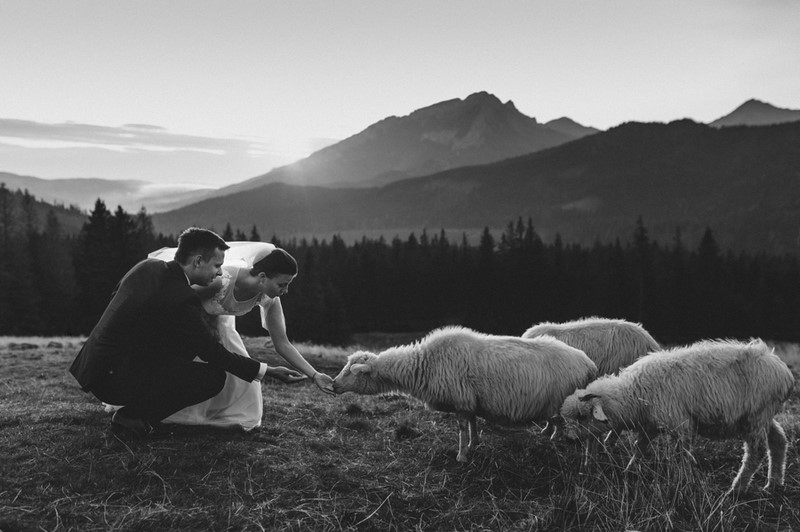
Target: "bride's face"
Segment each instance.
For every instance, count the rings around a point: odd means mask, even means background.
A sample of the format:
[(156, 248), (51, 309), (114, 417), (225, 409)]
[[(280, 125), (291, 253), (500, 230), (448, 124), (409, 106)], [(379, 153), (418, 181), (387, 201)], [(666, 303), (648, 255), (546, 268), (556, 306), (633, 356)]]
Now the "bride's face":
[(265, 277), (262, 281), (262, 291), (270, 298), (279, 297), (288, 293), (289, 284), (294, 280), (294, 275), (283, 274), (279, 274), (273, 277)]

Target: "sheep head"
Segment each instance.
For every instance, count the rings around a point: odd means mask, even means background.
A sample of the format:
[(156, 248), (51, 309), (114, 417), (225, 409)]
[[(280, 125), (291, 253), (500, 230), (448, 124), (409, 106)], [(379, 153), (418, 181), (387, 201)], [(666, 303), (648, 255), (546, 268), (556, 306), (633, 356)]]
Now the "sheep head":
[(373, 364), (377, 357), (374, 353), (363, 351), (357, 351), (349, 356), (346, 365), (335, 378), (333, 382), (333, 389), (336, 394), (341, 394), (349, 391), (361, 394), (375, 394), (379, 392), (372, 377), (373, 369)]
[(607, 433), (609, 429), (609, 421), (603, 409), (601, 397), (599, 395), (582, 390), (578, 390), (564, 400), (561, 410), (561, 415), (565, 422), (565, 436), (569, 439), (583, 439), (587, 437), (599, 437)]

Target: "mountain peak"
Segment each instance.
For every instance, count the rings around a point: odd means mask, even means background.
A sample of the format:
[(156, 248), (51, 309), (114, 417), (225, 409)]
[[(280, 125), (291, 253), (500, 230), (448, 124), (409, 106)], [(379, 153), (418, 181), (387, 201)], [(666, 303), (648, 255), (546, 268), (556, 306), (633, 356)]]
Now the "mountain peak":
[(464, 100), (464, 102), (484, 102), (501, 103), (501, 101), (494, 95), (486, 91), (478, 91), (467, 96)]
[(504, 109), (509, 112), (519, 112), (511, 99), (504, 103), (496, 96), (485, 91), (480, 91), (467, 96), (463, 101), (463, 105), (475, 105), (490, 109)]
[(762, 112), (774, 112), (791, 111), (788, 109), (782, 109), (763, 101), (757, 99), (751, 98), (738, 107), (734, 112), (748, 111), (751, 112), (755, 111)]
[(567, 117), (563, 117), (552, 120), (545, 123), (544, 126), (548, 128), (571, 136), (577, 139), (589, 135), (600, 132), (597, 128), (584, 126)]
[(769, 125), (796, 121), (800, 120), (800, 110), (796, 110), (780, 108), (768, 103), (752, 98), (742, 104), (729, 114), (714, 121), (709, 124), (713, 127), (739, 126), (741, 125), (756, 126)]
[(504, 109), (512, 111), (518, 112), (512, 101), (503, 104), (499, 98), (492, 94), (485, 91), (482, 91), (471, 94), (463, 99), (456, 98), (440, 102), (424, 107), (412, 112), (408, 117), (431, 116), (443, 116), (449, 114), (458, 114), (463, 113), (465, 109), (500, 112)]

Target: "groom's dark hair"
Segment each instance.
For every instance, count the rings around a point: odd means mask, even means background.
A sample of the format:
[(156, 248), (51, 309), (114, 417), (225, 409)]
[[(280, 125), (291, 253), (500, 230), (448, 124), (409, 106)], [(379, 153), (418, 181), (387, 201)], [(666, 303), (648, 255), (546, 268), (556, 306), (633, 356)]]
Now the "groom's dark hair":
[(298, 266), (296, 260), (287, 252), (280, 248), (276, 248), (263, 258), (254, 264), (250, 272), (254, 276), (264, 272), (269, 279), (279, 274), (297, 275), (298, 271)]
[(210, 260), (217, 249), (224, 251), (229, 249), (229, 245), (218, 235), (211, 230), (195, 227), (190, 227), (182, 232), (178, 239), (178, 246), (175, 255), (175, 260), (180, 264), (185, 264), (191, 256), (199, 254), (206, 260)]

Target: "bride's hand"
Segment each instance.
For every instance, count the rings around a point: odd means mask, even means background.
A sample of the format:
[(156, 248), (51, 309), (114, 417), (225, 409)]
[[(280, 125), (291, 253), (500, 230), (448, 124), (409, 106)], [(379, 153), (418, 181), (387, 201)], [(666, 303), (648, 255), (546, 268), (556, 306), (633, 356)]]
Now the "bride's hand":
[(270, 366), (267, 371), (266, 375), (277, 379), (285, 383), (295, 383), (306, 379), (306, 376), (295, 370), (282, 366)]
[(333, 388), (333, 379), (328, 375), (320, 372), (316, 372), (313, 377), (313, 380), (320, 390), (327, 394), (331, 395), (335, 395)]

